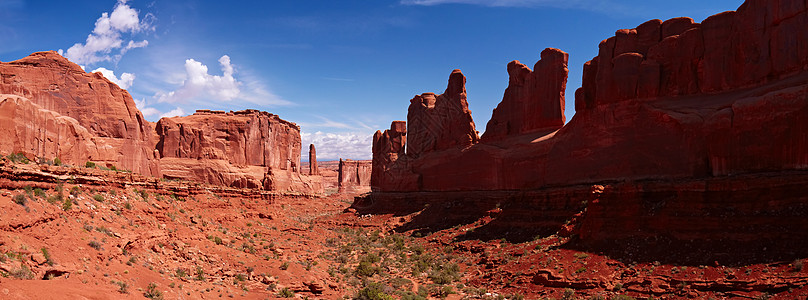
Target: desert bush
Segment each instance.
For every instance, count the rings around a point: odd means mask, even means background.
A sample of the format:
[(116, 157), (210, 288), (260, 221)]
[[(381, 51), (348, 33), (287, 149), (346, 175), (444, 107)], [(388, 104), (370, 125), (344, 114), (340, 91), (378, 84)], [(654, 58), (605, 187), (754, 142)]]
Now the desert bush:
[(57, 158), (54, 158), (53, 163), (56, 166), (61, 166), (62, 164), (62, 162), (60, 158), (59, 157), (55, 157)]
[(101, 244), (99, 242), (95, 241), (90, 241), (87, 245), (99, 251), (102, 249)]
[(385, 287), (382, 283), (372, 282), (360, 290), (354, 295), (353, 299), (358, 300), (390, 300), (395, 299), (390, 295), (385, 292)]
[(102, 202), (104, 201), (104, 197), (103, 196), (99, 194), (95, 194), (93, 197), (94, 200), (98, 202)]
[(41, 198), (45, 198), (47, 196), (45, 192), (41, 188), (37, 188), (33, 190), (34, 197), (35, 196)]
[(92, 169), (96, 168), (96, 164), (94, 162), (88, 161), (85, 163), (85, 167), (88, 168)]
[(26, 164), (30, 163), (30, 161), (24, 154), (20, 153), (13, 153), (9, 155), (6, 158), (15, 163), (21, 163)]
[(34, 275), (28, 267), (24, 265), (20, 266), (22, 267), (16, 269), (12, 269), (9, 273), (9, 275), (15, 278), (20, 279), (24, 279), (29, 280), (33, 279)]
[(128, 285), (126, 282), (120, 281), (113, 281), (115, 284), (119, 286), (118, 292), (124, 294), (128, 294)]
[(26, 198), (25, 194), (18, 194), (13, 197), (13, 202), (19, 205), (25, 206), (27, 202), (27, 198)]
[(277, 295), (278, 297), (283, 298), (290, 298), (294, 297), (295, 294), (294, 291), (293, 291), (288, 288), (284, 288), (278, 292)]
[(69, 210), (72, 208), (72, 200), (68, 198), (65, 198), (63, 203), (62, 204), (62, 208), (64, 211), (68, 211)]
[(286, 261), (282, 263), (280, 267), (281, 270), (287, 270), (289, 266), (289, 262), (286, 262)]
[(146, 290), (143, 295), (147, 298), (152, 299), (163, 299), (163, 297), (162, 292), (158, 291), (156, 283), (153, 283), (153, 282), (148, 285)]
[(804, 266), (803, 260), (799, 259), (796, 259), (792, 264), (792, 271), (795, 272), (801, 272)]

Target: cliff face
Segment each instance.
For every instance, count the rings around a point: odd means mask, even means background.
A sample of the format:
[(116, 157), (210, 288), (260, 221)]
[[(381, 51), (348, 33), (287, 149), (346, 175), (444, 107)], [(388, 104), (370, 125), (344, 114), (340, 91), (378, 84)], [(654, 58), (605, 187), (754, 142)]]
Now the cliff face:
[[(719, 228), (740, 236), (749, 236), (741, 224), (764, 224), (775, 229), (803, 225), (795, 219), (777, 218), (785, 211), (796, 211), (805, 197), (788, 183), (789, 178), (803, 180), (808, 164), (808, 38), (808, 11), (803, 1), (775, 1), (749, 0), (736, 11), (715, 15), (698, 24), (687, 18), (648, 21), (633, 29), (621, 30), (600, 44), (600, 55), (584, 65), (583, 86), (576, 93), (576, 114), (569, 123), (558, 130), (555, 104), (564, 102), (563, 85), (557, 76), (544, 76), (545, 84), (526, 83), (541, 79), (543, 65), (561, 71), (561, 53), (551, 50), (555, 59), (542, 58), (533, 71), (516, 62), (509, 64), (510, 83), (503, 100), (496, 109), (481, 142), (472, 145), (438, 148), (410, 155), (410, 145), (395, 145), (408, 152), (392, 155), (387, 148), (374, 145), (373, 186), (377, 208), (403, 198), (411, 202), (430, 191), (429, 197), (455, 202), (467, 200), (469, 192), (496, 200), (500, 192), (519, 200), (514, 202), (514, 214), (542, 215), (553, 214), (553, 232), (560, 230), (563, 223), (575, 217), (578, 207), (570, 204), (593, 200), (581, 194), (567, 194), (562, 191), (586, 191), (593, 185), (605, 185), (606, 194), (584, 219), (582, 236), (603, 240), (629, 232), (640, 226), (630, 220), (656, 224), (647, 235), (671, 232), (657, 221), (656, 210), (641, 205), (660, 206), (669, 222), (713, 222), (688, 224), (687, 229)], [(743, 200), (735, 204), (746, 215), (733, 220), (730, 214), (707, 218), (703, 211), (687, 210), (687, 206), (717, 208), (733, 197)], [(788, 207), (760, 207), (761, 191), (766, 189)], [(519, 113), (531, 107), (553, 108), (551, 115)], [(406, 135), (415, 136), (434, 129), (409, 125)], [(549, 121), (544, 125), (526, 126), (525, 117), (536, 116), (535, 122)], [(527, 97), (541, 90), (530, 86), (550, 88), (540, 92), (553, 97)], [(376, 139), (384, 146), (391, 128)], [(605, 233), (597, 226), (622, 229)], [(750, 182), (758, 179), (766, 185), (752, 187)], [(383, 192), (420, 192), (402, 195)], [(608, 217), (619, 210), (621, 218)], [(713, 226), (720, 221), (727, 226)]]
[(154, 124), (145, 121), (128, 92), (106, 79), (99, 73), (86, 73), (77, 65), (52, 51), (35, 53), (25, 58), (0, 65), (0, 154), (23, 153), (30, 157), (52, 160), (58, 157), (63, 163), (80, 167), (89, 161), (150, 176), (185, 179), (219, 185), (280, 191), (322, 193), (321, 177), (301, 175), (299, 170), (301, 145), (300, 130), (298, 126), (269, 113), (250, 110), (229, 113), (204, 111), (182, 118), (165, 118)]
[(49, 145), (57, 141), (50, 139), (35, 139), (26, 144), (16, 144), (9, 149), (1, 149), (10, 152), (25, 152), (36, 156), (51, 159), (64, 156), (63, 162), (81, 166), (88, 160), (111, 165), (145, 175), (159, 176), (160, 172), (152, 146), (152, 128), (139, 111), (129, 93), (108, 80), (99, 73), (87, 73), (78, 66), (53, 51), (35, 53), (22, 59), (6, 63), (0, 63), (0, 94), (18, 95), (27, 99), (40, 108), (76, 120), (78, 125), (95, 137), (95, 143), (103, 150), (88, 152), (86, 157), (59, 151), (64, 147)]
[(358, 194), (365, 193), (370, 191), (370, 182), (372, 165), (372, 161), (362, 161), (346, 160), (340, 159), (338, 170), (338, 191), (341, 193)]
[(313, 186), (307, 176), (301, 176), (300, 167), (301, 140), (299, 127), (293, 123), (285, 121), (273, 114), (252, 110), (232, 112), (200, 111), (192, 115), (184, 117), (164, 118), (156, 123), (155, 128), (160, 139), (156, 147), (160, 154), (164, 177), (197, 180), (213, 184), (246, 188), (260, 188), (279, 191), (319, 191), (321, 187)]

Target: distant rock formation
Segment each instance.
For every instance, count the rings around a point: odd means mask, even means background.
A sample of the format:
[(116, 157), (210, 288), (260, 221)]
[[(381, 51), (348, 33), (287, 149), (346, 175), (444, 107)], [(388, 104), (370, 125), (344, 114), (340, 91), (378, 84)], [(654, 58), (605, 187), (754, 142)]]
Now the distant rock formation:
[(316, 150), (314, 144), (310, 144), (309, 151), (309, 175), (320, 175), (316, 157)]
[[(63, 145), (52, 145), (52, 143), (73, 143), (68, 136), (60, 136), (55, 139), (46, 138), (44, 134), (23, 144), (16, 144), (0, 151), (9, 152), (25, 152), (40, 157), (51, 159), (58, 157), (67, 164), (83, 165), (87, 160), (143, 174), (155, 176), (160, 176), (159, 164), (153, 148), (152, 128), (136, 107), (134, 101), (127, 91), (120, 88), (99, 73), (87, 73), (74, 63), (69, 61), (54, 51), (34, 53), (22, 59), (0, 64), (0, 94), (9, 94), (23, 97), (42, 109), (53, 112), (61, 116), (72, 118), (94, 138), (92, 150), (87, 150), (86, 155), (73, 154)], [(45, 128), (44, 123), (33, 125), (41, 128)], [(36, 135), (37, 133), (17, 133), (25, 135)]]
[(338, 192), (341, 193), (358, 194), (365, 193), (370, 191), (370, 182), (372, 166), (372, 161), (356, 161), (348, 159), (344, 160), (340, 158), (339, 162), (338, 175)]
[(156, 131), (160, 139), (156, 147), (160, 154), (164, 177), (203, 181), (208, 183), (243, 188), (259, 188), (278, 191), (313, 191), (317, 189), (301, 177), (299, 168), (301, 148), (301, 141), (299, 128), (296, 124), (282, 120), (276, 115), (254, 110), (245, 110), (236, 112), (198, 111), (192, 115), (184, 117), (163, 118), (156, 123)]

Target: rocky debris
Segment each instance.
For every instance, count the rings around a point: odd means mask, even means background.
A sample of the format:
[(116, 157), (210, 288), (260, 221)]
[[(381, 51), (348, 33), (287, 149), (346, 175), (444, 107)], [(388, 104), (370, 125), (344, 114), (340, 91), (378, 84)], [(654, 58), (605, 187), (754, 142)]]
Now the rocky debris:
[[(88, 73), (54, 51), (34, 53), (27, 57), (12, 62), (0, 63), (0, 94), (16, 95), (29, 100), (37, 108), (30, 108), (16, 100), (18, 108), (10, 112), (4, 112), (8, 118), (21, 117), (26, 117), (24, 113), (48, 114), (60, 117), (60, 121), (46, 123), (45, 116), (26, 116), (44, 121), (30, 128), (33, 132), (25, 132), (24, 127), (16, 126), (16, 132), (6, 132), (5, 138), (18, 139), (19, 144), (14, 144), (13, 149), (5, 148), (0, 150), (8, 153), (12, 151), (29, 153), (37, 157), (52, 159), (59, 157), (65, 164), (82, 165), (89, 160), (146, 175), (160, 176), (159, 166), (153, 150), (152, 129), (137, 108), (130, 94), (98, 73)], [(87, 133), (94, 138), (91, 142), (87, 140)], [(14, 120), (20, 125), (27, 120)], [(65, 122), (74, 123), (66, 127), (62, 126)], [(69, 145), (75, 145), (76, 154)]]
[(460, 70), (454, 70), (450, 75), (448, 85), (444, 93), (440, 95), (429, 93), (417, 95), (410, 101), (407, 118), (407, 130), (409, 134), (406, 151), (408, 156), (416, 158), (425, 153), (453, 148), (470, 146), (478, 142), (479, 138), (467, 104), (465, 84), (466, 79)]
[(564, 113), (565, 105), (565, 94), (568, 71), (567, 66), (568, 54), (558, 49), (548, 48), (541, 52), (541, 58), (535, 65), (533, 70), (518, 61), (513, 61), (508, 64), (509, 85), (502, 100), (494, 111), (482, 138), (484, 141), (500, 139), (510, 136), (538, 131), (551, 131), (559, 129), (565, 124), (566, 120)]
[(370, 181), (372, 165), (372, 161), (357, 161), (346, 159), (339, 159), (338, 178), (338, 191), (341, 193), (359, 194), (371, 191), (370, 190)]

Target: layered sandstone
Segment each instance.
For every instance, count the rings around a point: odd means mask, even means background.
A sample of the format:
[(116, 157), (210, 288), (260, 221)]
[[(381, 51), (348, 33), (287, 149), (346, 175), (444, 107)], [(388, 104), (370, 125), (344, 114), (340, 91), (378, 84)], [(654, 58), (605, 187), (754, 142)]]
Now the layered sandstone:
[[(0, 63), (0, 94), (18, 95), (27, 99), (40, 108), (74, 120), (90, 134), (95, 137), (95, 142), (99, 150), (81, 155), (48, 149), (61, 148), (49, 145), (57, 141), (44, 139), (35, 139), (26, 144), (15, 145), (13, 151), (30, 153), (37, 156), (51, 159), (58, 157), (67, 164), (82, 165), (88, 160), (147, 175), (159, 176), (160, 172), (154, 151), (150, 124), (145, 120), (127, 91), (120, 88), (98, 73), (87, 73), (75, 64), (53, 51), (35, 53), (22, 59), (6, 63)], [(27, 135), (35, 133), (21, 133)]]
[(513, 61), (508, 64), (509, 85), (502, 100), (494, 111), (492, 116), (487, 125), (485, 133), (482, 138), (486, 140), (492, 140), (501, 139), (509, 136), (539, 131), (553, 131), (562, 127), (566, 121), (564, 113), (565, 101), (564, 92), (566, 88), (567, 76), (569, 71), (567, 67), (568, 54), (558, 49), (548, 48), (541, 52), (541, 58), (535, 65), (533, 70), (518, 61)]
[(317, 162), (316, 155), (316, 150), (314, 144), (310, 144), (309, 153), (309, 175), (318, 175), (320, 174)]
[(365, 193), (370, 191), (370, 182), (372, 165), (372, 161), (358, 161), (347, 159), (339, 159), (338, 176), (338, 191), (341, 193), (358, 194)]
[(185, 117), (164, 118), (156, 123), (155, 128), (160, 139), (156, 146), (160, 154), (164, 177), (181, 179), (198, 180), (212, 184), (243, 188), (260, 188), (277, 191), (321, 192), (322, 187), (320, 183), (300, 174), (301, 139), (299, 125), (280, 119), (277, 115), (254, 110), (247, 110), (227, 113), (223, 112), (202, 110)]
[(479, 139), (468, 105), (465, 86), (466, 79), (460, 70), (455, 70), (450, 74), (448, 86), (443, 94), (425, 93), (414, 97), (410, 102), (407, 118), (407, 123), (409, 135), (407, 142), (407, 154), (413, 157), (417, 157), (428, 152), (468, 146), (478, 143)]

